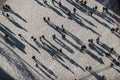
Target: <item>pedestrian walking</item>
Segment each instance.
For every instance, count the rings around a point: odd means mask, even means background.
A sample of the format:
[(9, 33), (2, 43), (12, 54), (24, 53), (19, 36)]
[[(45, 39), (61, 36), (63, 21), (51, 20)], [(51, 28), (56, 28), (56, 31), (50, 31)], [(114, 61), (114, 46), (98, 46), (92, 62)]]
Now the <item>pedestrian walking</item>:
[(78, 0), (74, 0), (78, 3), (80, 1)]
[(82, 6), (84, 4), (83, 0), (81, 0), (80, 3)]
[(96, 43), (99, 44), (100, 42), (100, 38), (99, 36), (96, 40)]
[(65, 30), (63, 25), (62, 24), (61, 29), (64, 33)]
[(22, 35), (20, 34), (17, 35), (20, 37), (22, 37)]
[(37, 69), (39, 67), (37, 63), (36, 65)]
[(82, 51), (86, 49), (86, 46), (84, 45), (82, 45), (81, 48)]
[(89, 65), (88, 70), (92, 70), (92, 67), (90, 66)]
[(73, 8), (73, 13), (76, 13), (76, 8)]
[(45, 0), (43, 0), (44, 4), (47, 4), (47, 1)]
[(83, 5), (86, 5), (87, 3), (87, 1), (85, 0), (83, 3)]
[(4, 38), (5, 40), (9, 40), (9, 38), (7, 37), (10, 37), (6, 34), (5, 33)]
[(88, 66), (86, 66), (85, 69), (88, 70)]
[(32, 56), (32, 59), (35, 60), (37, 58), (34, 56)]
[(33, 41), (36, 42), (36, 38), (34, 38)]
[(105, 53), (105, 56), (108, 57), (111, 55), (109, 53)]
[(114, 51), (114, 50), (113, 46), (112, 49), (111, 47), (109, 51), (110, 53)]
[(120, 56), (118, 56), (117, 60), (120, 60)]
[(6, 12), (6, 17), (9, 18), (11, 16), (7, 13)]
[(43, 17), (44, 22), (47, 22), (46, 17)]
[(56, 35), (55, 34), (52, 36), (53, 40), (57, 39), (56, 38)]
[(93, 44), (93, 39), (88, 39), (88, 42)]
[(114, 30), (117, 32), (119, 32), (119, 28), (118, 27)]
[(41, 38), (45, 39), (45, 37), (46, 36), (42, 35)]
[(60, 47), (59, 52), (62, 53), (62, 49)]
[(64, 39), (65, 41), (66, 37), (63, 33), (62, 38), (63, 39)]
[(62, 8), (62, 4), (61, 1), (58, 2), (60, 8), (61, 6)]
[(115, 28), (111, 28), (111, 32), (114, 33), (115, 32)]
[(113, 67), (115, 65), (112, 63), (110, 63), (110, 67)]
[(50, 22), (50, 17), (48, 17), (48, 22)]

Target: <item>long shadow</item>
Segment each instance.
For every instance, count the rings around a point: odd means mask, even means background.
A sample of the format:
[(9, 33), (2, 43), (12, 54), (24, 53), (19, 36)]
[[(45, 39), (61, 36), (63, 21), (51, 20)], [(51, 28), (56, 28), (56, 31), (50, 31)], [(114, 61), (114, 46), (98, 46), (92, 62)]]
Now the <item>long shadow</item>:
[(64, 30), (66, 31), (62, 31), (67, 35), (70, 36), (76, 43), (80, 45), (84, 44), (80, 39), (67, 30)]
[(1, 68), (0, 69), (0, 79), (3, 80), (16, 80), (14, 78), (7, 73)]
[(64, 68), (68, 70), (73, 74), (75, 73), (66, 65), (61, 62), (57, 59), (55, 60), (58, 61)]
[(78, 46), (74, 44), (69, 40), (67, 38), (62, 40), (66, 41), (68, 43), (77, 50), (81, 52), (81, 48)]
[(19, 38), (24, 41), (34, 49), (39, 53), (41, 52), (34, 46), (30, 43), (22, 36)]
[(39, 1), (40, 0), (35, 0), (38, 4), (44, 7), (46, 6)]
[(94, 19), (99, 23), (110, 30), (111, 28), (109, 25), (104, 22), (103, 22), (99, 20), (93, 16), (91, 17)]
[(96, 79), (97, 80), (106, 80), (102, 78), (103, 77), (97, 74), (97, 73), (93, 71), (89, 71), (91, 75), (92, 74)]
[(0, 24), (0, 31), (9, 33), (10, 34), (14, 34), (15, 35), (11, 30), (1, 23)]
[(95, 54), (88, 50), (86, 50), (85, 53), (86, 53), (91, 56), (91, 57), (97, 61), (102, 64), (104, 64), (103, 60), (95, 55)]
[(16, 12), (12, 12), (12, 14), (13, 14), (26, 23), (28, 22), (21, 16), (17, 13)]
[(105, 51), (99, 47), (97, 46), (93, 43), (94, 44), (89, 43), (88, 45), (91, 49), (96, 51), (100, 56), (105, 56), (103, 54), (107, 52)]
[(90, 21), (89, 21), (78, 14), (76, 12), (75, 15), (79, 16), (81, 18), (89, 24), (94, 27), (98, 27)]
[(106, 13), (113, 18), (120, 23), (120, 18), (119, 18), (114, 14), (113, 14), (110, 12)]
[(50, 74), (54, 76), (56, 79), (57, 77), (53, 71), (49, 69), (44, 65), (37, 59), (35, 59), (35, 63), (36, 62), (45, 70)]
[(10, 9), (4, 9), (5, 12), (9, 12), (13, 14), (26, 23), (28, 22), (21, 16), (17, 13), (15, 12), (14, 11), (11, 7)]
[(110, 51), (110, 47), (108, 45), (101, 42), (99, 45), (104, 49), (109, 52)]
[[(91, 11), (93, 9), (88, 6), (86, 5), (81, 6), (83, 5), (77, 5), (79, 4), (71, 0), (66, 0), (75, 7), (83, 12)], [(102, 18), (109, 22), (111, 21), (114, 22), (110, 17), (104, 16), (104, 17), (101, 15), (97, 15)], [(97, 20), (100, 24), (105, 26), (110, 29), (108, 25), (100, 21), (96, 18), (92, 16), (93, 19)], [(88, 21), (84, 20), (87, 22), (92, 25), (94, 24), (92, 24)], [(94, 32), (91, 28), (90, 30)], [(83, 9), (84, 9), (84, 10), (83, 11)], [(107, 20), (107, 19), (108, 19), (109, 20)]]
[(65, 18), (62, 14), (63, 13), (59, 13), (61, 12), (59, 11), (53, 7), (48, 4), (47, 5), (48, 7), (60, 16), (64, 17)]
[(63, 31), (62, 30), (60, 27), (51, 22), (52, 23), (48, 23), (49, 27), (50, 26), (62, 35), (66, 34), (72, 38), (74, 41), (75, 39), (75, 42), (81, 45), (84, 43), (78, 38), (67, 30)]
[(60, 26), (55, 25), (55, 24), (51, 22), (47, 24), (62, 35), (64, 35), (64, 33), (60, 30), (62, 29), (58, 27)]
[(12, 53), (11, 55), (11, 53), (4, 50), (1, 51), (1, 50), (0, 49), (1, 53), (0, 51), (0, 54), (6, 58), (8, 63), (12, 66), (14, 65), (17, 69), (18, 71), (19, 69), (19, 71), (23, 77), (27, 80), (34, 79), (32, 80), (36, 80), (36, 79), (34, 75), (28, 67), (28, 66), (32, 69), (38, 73), (43, 77), (39, 72), (38, 72), (30, 65), (25, 61), (18, 55), (9, 47), (5, 44), (1, 42), (4, 46), (8, 48)]
[(67, 54), (62, 53), (62, 56), (72, 64), (77, 67), (78, 67), (84, 71), (85, 71), (83, 67), (82, 67), (75, 61), (66, 55)]
[(77, 3), (72, 0), (66, 0), (66, 1), (75, 7), (79, 10), (85, 13), (86, 11), (87, 13), (87, 9), (83, 6), (78, 3)]
[(68, 46), (59, 39), (57, 37), (55, 41), (57, 43), (68, 51), (68, 52), (73, 53), (75, 52)]
[[(73, 20), (77, 23), (82, 27), (93, 32), (94, 33), (99, 36), (102, 36), (100, 34), (95, 31), (94, 30), (83, 23), (81, 21), (79, 17), (78, 17), (74, 14), (70, 13), (72, 20)], [(68, 15), (67, 13), (69, 12), (67, 11), (70, 11), (68, 8), (62, 5), (61, 9), (60, 7), (59, 9), (63, 11), (63, 12)]]
[(120, 38), (120, 33), (113, 32), (115, 33), (112, 33), (116, 35), (114, 36), (118, 36), (116, 37)]
[(52, 80), (56, 80), (54, 79), (46, 72), (41, 68), (39, 66), (39, 68), (46, 76)]
[(46, 51), (52, 56), (54, 55), (54, 57), (59, 59), (63, 61), (64, 63), (64, 61), (60, 55), (58, 51), (57, 51), (52, 47), (47, 44), (43, 45), (42, 45), (37, 41), (35, 41), (36, 45), (40, 48), (41, 48)]
[(5, 26), (0, 26), (1, 30), (3, 33), (8, 35), (9, 36), (9, 40), (4, 39), (4, 35), (1, 34), (1, 36), (5, 41), (7, 43), (13, 47), (15, 48), (15, 47), (24, 53), (26, 53), (24, 49), (25, 49), (25, 45), (21, 42), (15, 37), (5, 29), (3, 27)]
[(8, 19), (11, 23), (17, 27), (26, 31), (26, 32), (28, 31), (24, 28), (11, 17), (8, 18)]
[[(55, 45), (52, 44), (50, 41), (48, 41), (46, 38), (44, 39), (49, 45), (47, 45), (49, 47), (49, 49), (51, 49), (54, 54), (57, 55), (57, 57), (64, 62), (64, 60), (62, 59), (62, 57), (60, 57), (60, 52), (57, 51), (59, 48), (56, 47)], [(49, 46), (50, 45), (50, 46)]]
[(3, 80), (16, 80), (6, 72), (1, 68), (0, 69), (0, 79)]
[[(84, 69), (77, 63), (72, 59), (62, 52), (63, 53), (59, 54), (71, 63), (76, 66), (80, 68), (84, 71)], [(56, 49), (57, 49), (57, 47), (53, 45), (48, 41), (45, 39), (50, 45)]]
[[(55, 53), (57, 51), (50, 47), (52, 47), (46, 44), (46, 47), (45, 46), (43, 46), (38, 41), (35, 41), (35, 42), (41, 48), (47, 51), (52, 56), (57, 53)], [(72, 59), (65, 54), (64, 53), (62, 53), (61, 54), (59, 53), (59, 55), (60, 55), (65, 58), (67, 60), (74, 65), (82, 69), (83, 71), (86, 71), (81, 66)], [(60, 58), (60, 56), (56, 55), (56, 57), (58, 57), (58, 59), (59, 59), (64, 62), (63, 59)], [(55, 46), (53, 46), (55, 48)], [(51, 49), (53, 50), (51, 51)], [(58, 53), (58, 51), (57, 52)], [(46, 47), (47, 47), (47, 48)]]

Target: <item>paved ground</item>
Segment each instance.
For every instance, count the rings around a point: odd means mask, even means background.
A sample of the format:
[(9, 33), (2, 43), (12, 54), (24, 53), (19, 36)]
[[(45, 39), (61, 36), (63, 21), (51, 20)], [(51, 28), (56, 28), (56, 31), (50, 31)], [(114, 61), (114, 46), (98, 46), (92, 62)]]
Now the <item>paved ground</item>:
[(1, 8), (4, 4), (6, 1), (7, 0), (0, 0), (0, 11), (1, 9)]
[[(53, 3), (49, 0), (47, 5), (44, 4), (43, 1), (39, 0), (8, 0), (6, 3), (10, 5), (13, 11), (12, 13), (6, 12), (10, 15), (10, 19), (0, 14), (0, 68), (0, 72), (4, 72), (4, 74), (1, 74), (0, 78), (3, 80), (10, 79), (8, 80), (13, 80), (13, 78), (16, 80), (68, 80), (72, 80), (76, 78), (79, 80), (86, 80), (84, 79), (93, 80), (100, 80), (101, 76), (105, 75), (107, 79), (108, 80), (118, 80), (116, 79), (119, 75), (120, 70), (118, 66), (116, 66), (113, 68), (110, 67), (111, 59), (115, 58), (116, 60), (118, 55), (120, 55), (120, 35), (111, 33), (110, 29), (113, 27), (114, 28), (118, 27), (117, 22), (113, 17), (116, 16), (111, 10), (108, 14), (101, 14), (103, 5), (94, 0), (89, 0), (87, 4), (87, 6), (82, 6), (75, 2), (75, 0), (61, 0), (63, 6), (60, 9), (58, 6), (58, 2), (53, 2)], [(98, 13), (91, 16), (88, 15), (88, 12), (94, 5), (98, 5)], [(105, 53), (109, 51), (112, 46), (115, 50), (114, 54), (110, 55), (113, 57), (109, 58), (105, 57)], [(81, 52), (81, 45), (84, 44), (88, 47), (86, 52)], [(72, 19), (68, 19), (68, 17), (66, 14), (66, 10), (70, 10), (72, 15)], [(94, 47), (90, 45), (88, 45), (88, 39), (92, 39), (90, 38), (94, 39)], [(43, 17), (50, 17), (50, 22), (49, 24), (45, 22), (44, 23)], [(39, 37), (43, 35), (45, 35), (45, 39), (41, 39), (47, 44), (43, 45), (42, 43), (39, 39)], [(93, 69), (92, 72), (86, 71), (85, 68), (87, 66), (92, 66)], [(96, 44), (95, 40), (99, 35), (101, 44)], [(5, 35), (3, 34), (8, 34), (10, 40), (4, 40), (3, 36)], [(52, 34), (56, 34), (57, 38), (55, 42), (52, 38)], [(72, 11), (75, 6), (77, 10), (76, 14), (73, 14), (73, 11)], [(65, 31), (66, 32), (62, 31), (61, 27), (62, 23), (64, 25)], [(65, 40), (60, 37), (64, 34), (66, 35), (66, 39)], [(63, 52), (64, 53), (60, 53), (56, 50), (61, 48)], [(31, 39), (31, 36), (33, 36), (36, 38), (36, 42)], [(32, 58), (34, 54), (36, 58), (35, 62)], [(53, 53), (55, 55), (55, 59), (52, 58)], [(38, 62), (38, 68), (34, 65)], [(22, 37), (19, 37), (18, 34), (22, 34)], [(2, 76), (7, 76), (5, 77)]]

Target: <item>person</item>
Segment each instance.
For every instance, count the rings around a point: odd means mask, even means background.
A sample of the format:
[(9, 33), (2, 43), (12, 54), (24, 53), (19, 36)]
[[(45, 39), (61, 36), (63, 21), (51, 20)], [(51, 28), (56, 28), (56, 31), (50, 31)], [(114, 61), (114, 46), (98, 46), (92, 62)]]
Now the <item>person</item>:
[(33, 57), (31, 58), (35, 60), (37, 58), (35, 56), (31, 56)]
[(109, 53), (105, 53), (105, 56), (108, 57), (111, 55)]
[(60, 0), (58, 4), (59, 4), (59, 7), (62, 7), (62, 4)]
[(117, 59), (120, 60), (120, 56), (119, 55)]
[(93, 39), (88, 39), (88, 42), (93, 43)]
[(97, 10), (98, 6), (96, 4), (95, 6), (95, 10)]
[(109, 51), (110, 53), (114, 51), (114, 50), (113, 46), (112, 49), (111, 47)]
[(81, 47), (81, 50), (85, 50), (86, 48), (85, 44), (84, 46), (83, 44)]
[(6, 33), (4, 37), (5, 40), (9, 40), (9, 38), (7, 37), (9, 37)]
[(62, 39), (66, 39), (66, 37), (63, 33), (62, 38)]
[(110, 67), (113, 67), (115, 65), (112, 63), (111, 62)]
[(62, 49), (59, 49), (59, 52), (62, 53)]
[(71, 19), (71, 12), (69, 10), (67, 13), (68, 17), (68, 19)]
[(80, 2), (81, 6), (83, 3), (84, 5), (83, 0), (81, 0)]
[(22, 35), (20, 34), (17, 35), (20, 37), (22, 37)]
[(11, 16), (7, 13), (6, 12), (6, 17), (9, 18)]
[(40, 36), (44, 39), (45, 39), (45, 36), (44, 35)]
[(88, 66), (86, 66), (85, 69), (88, 70)]
[(75, 0), (77, 2), (80, 0)]
[(37, 63), (36, 65), (37, 69), (39, 67)]
[(115, 29), (116, 28), (111, 28), (111, 32), (114, 33)]
[(89, 65), (88, 70), (92, 70), (92, 67), (90, 66)]
[(87, 1), (85, 0), (83, 4), (86, 5), (87, 3)]
[(45, 17), (44, 16), (43, 19), (46, 23), (47, 21)]
[(34, 38), (33, 41), (36, 41), (36, 38)]
[(100, 38), (99, 36), (96, 40), (96, 43), (99, 44), (100, 42)]
[(45, 0), (43, 0), (44, 4), (47, 4), (47, 1)]
[(64, 33), (65, 30), (62, 24), (61, 29)]
[(56, 38), (56, 35), (55, 34), (52, 36), (53, 40), (57, 39)]
[(119, 30), (118, 26), (115, 30), (117, 33)]
[(50, 17), (48, 17), (48, 22), (50, 22)]
[(76, 13), (76, 8), (73, 8), (73, 13)]

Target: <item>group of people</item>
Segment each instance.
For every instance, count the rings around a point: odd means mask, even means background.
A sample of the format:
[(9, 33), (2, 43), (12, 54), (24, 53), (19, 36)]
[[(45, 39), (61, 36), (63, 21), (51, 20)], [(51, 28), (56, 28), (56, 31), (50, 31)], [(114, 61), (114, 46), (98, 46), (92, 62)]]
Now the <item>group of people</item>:
[[(5, 4), (2, 8), (2, 14), (7, 17), (9, 17), (9, 14), (7, 13), (5, 14), (6, 9), (7, 11), (11, 11), (12, 10), (10, 6), (6, 4), (6, 6)], [(98, 6), (94, 6), (90, 12), (90, 16), (91, 15), (98, 9)], [(119, 33), (120, 32), (119, 28), (112, 28), (111, 31), (113, 33)], [(43, 35), (39, 37), (39, 39), (42, 43), (43, 45), (47, 44), (42, 40), (45, 39), (45, 36)], [(80, 0), (82, 1), (76, 0), (74, 1), (79, 2), (80, 2), (81, 5), (86, 5), (87, 3), (87, 1), (85, 0)], [(110, 56), (110, 52), (111, 54), (114, 50), (114, 48), (110, 48), (110, 49), (109, 53), (105, 53), (106, 57), (109, 57)], [(49, 23), (50, 21), (50, 17), (43, 17), (44, 22)], [(81, 48), (82, 52), (83, 51), (87, 49), (87, 46), (86, 45), (82, 45)], [(113, 62), (110, 66), (113, 67), (114, 64), (113, 63), (118, 64), (120, 63), (116, 63), (118, 62), (114, 59), (113, 58)], [(90, 66), (86, 66), (85, 70), (86, 69), (88, 71), (92, 70), (92, 67)], [(97, 37), (96, 39), (96, 43), (99, 44), (100, 44), (100, 37)], [(10, 37), (6, 34), (5, 33), (4, 39), (8, 40), (9, 38)], [(103, 12), (108, 12), (108, 8), (104, 7), (103, 8)], [(57, 40), (55, 39), (57, 38), (55, 34), (53, 34), (52, 37), (53, 40)], [(88, 39), (88, 42), (92, 44), (93, 43), (93, 39)], [(65, 29), (62, 24), (61, 29), (64, 33)], [(58, 2), (60, 8), (62, 5), (61, 1)], [(64, 35), (62, 35), (62, 39), (66, 39), (66, 36)], [(32, 35), (31, 38), (32, 39), (34, 40), (32, 41), (36, 41), (36, 37), (35, 39)], [(62, 49), (61, 48), (59, 49), (56, 50), (62, 53)], [(33, 55), (32, 58), (35, 62), (36, 58), (35, 55), (34, 57)], [(76, 8), (73, 8), (73, 12), (76, 12)], [(45, 0), (42, 1), (46, 4), (47, 4), (47, 1)], [(71, 14), (70, 10), (68, 13), (69, 17)], [(19, 33), (18, 36), (22, 37), (21, 33), (20, 35)], [(36, 62), (36, 67), (39, 67), (37, 63)], [(120, 59), (120, 56), (118, 56), (118, 59)], [(54, 57), (54, 56), (55, 55), (51, 56)], [(76, 78), (75, 80), (77, 80)]]

